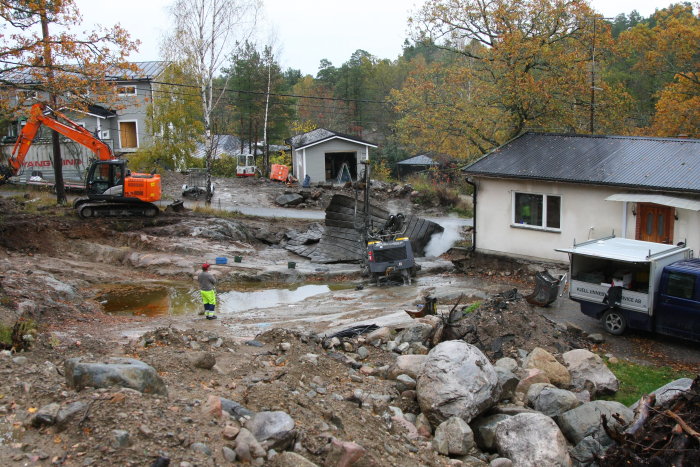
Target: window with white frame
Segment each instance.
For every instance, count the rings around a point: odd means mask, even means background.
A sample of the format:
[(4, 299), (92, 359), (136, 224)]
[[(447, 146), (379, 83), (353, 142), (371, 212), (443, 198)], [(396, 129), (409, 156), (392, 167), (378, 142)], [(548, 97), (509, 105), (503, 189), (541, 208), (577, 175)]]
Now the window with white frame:
[(124, 86), (119, 86), (117, 89), (119, 96), (133, 96), (137, 95), (137, 93), (136, 86), (130, 85), (126, 85)]
[(513, 192), (513, 215), (512, 224), (518, 226), (524, 226), (549, 230), (560, 230), (561, 226), (561, 197), (557, 195), (537, 194)]

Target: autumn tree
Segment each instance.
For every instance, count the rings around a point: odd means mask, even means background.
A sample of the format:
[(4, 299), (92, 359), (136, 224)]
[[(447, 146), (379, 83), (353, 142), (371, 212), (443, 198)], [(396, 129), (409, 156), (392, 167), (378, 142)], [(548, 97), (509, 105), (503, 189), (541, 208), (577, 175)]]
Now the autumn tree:
[(203, 141), (204, 129), (202, 114), (201, 96), (196, 90), (196, 83), (192, 77), (187, 71), (191, 67), (185, 66), (180, 62), (174, 62), (167, 65), (160, 78), (161, 83), (154, 83), (154, 92), (157, 97), (149, 106), (147, 112), (148, 118), (146, 122), (148, 131), (153, 135), (151, 146), (142, 151), (144, 157), (149, 161), (146, 165), (153, 165), (152, 161), (158, 161), (160, 165), (179, 170), (195, 165), (192, 155), (196, 148), (196, 144)]
[[(460, 58), (445, 65), (438, 63), (419, 68), (406, 87), (393, 95), (398, 110), (407, 121), (397, 125), (401, 130), (422, 128), (422, 141), (435, 141), (456, 157), (470, 157), (500, 144), (528, 129), (540, 129), (560, 131), (586, 131), (593, 117), (591, 89), (593, 56), (599, 64), (611, 40), (609, 30), (595, 21), (595, 14), (584, 0), (561, 2), (549, 0), (429, 0), (412, 20), (416, 39), (428, 42)], [(601, 82), (595, 82), (598, 87), (595, 114), (598, 129), (613, 130), (620, 121), (614, 113), (624, 108), (624, 95)], [(450, 112), (450, 106), (458, 106), (459, 112)], [(597, 29), (594, 43), (592, 34), (594, 25)], [(410, 133), (404, 133), (405, 142), (411, 137)], [(441, 150), (432, 145), (424, 149)]]
[(630, 68), (633, 72), (629, 81), (643, 80), (657, 82), (653, 95), (644, 96), (654, 105), (655, 111), (651, 124), (643, 131), (647, 134), (658, 136), (699, 135), (698, 104), (700, 97), (700, 17), (689, 3), (671, 5), (667, 8), (656, 11), (649, 19), (620, 34), (620, 50), (624, 56), (635, 58)]
[(260, 4), (259, 0), (176, 0), (171, 9), (174, 29), (167, 39), (168, 49), (173, 60), (181, 59), (185, 65), (189, 66), (188, 70), (195, 82), (201, 99), (202, 115), (204, 131), (206, 180), (207, 191), (206, 196), (207, 203), (211, 200), (211, 171), (213, 154), (216, 144), (213, 131), (214, 123), (213, 119), (215, 110), (221, 103), (225, 96), (228, 79), (224, 79), (221, 87), (215, 87), (215, 81), (227, 59), (253, 32)]
[[(137, 49), (138, 41), (131, 41), (128, 33), (118, 25), (108, 29), (101, 29), (80, 35), (74, 32), (82, 21), (73, 0), (0, 0), (0, 17), (3, 21), (3, 26), (0, 30), (0, 84), (5, 95), (0, 100), (0, 111), (11, 113), (30, 103), (18, 96), (23, 96), (22, 91), (38, 92), (49, 96), (49, 106), (53, 109), (68, 105), (74, 108), (84, 108), (90, 103), (108, 103), (116, 94), (108, 79), (133, 68), (125, 60), (129, 53)], [(65, 204), (66, 200), (62, 171), (62, 164), (58, 134), (53, 132), (55, 186), (58, 204)]]

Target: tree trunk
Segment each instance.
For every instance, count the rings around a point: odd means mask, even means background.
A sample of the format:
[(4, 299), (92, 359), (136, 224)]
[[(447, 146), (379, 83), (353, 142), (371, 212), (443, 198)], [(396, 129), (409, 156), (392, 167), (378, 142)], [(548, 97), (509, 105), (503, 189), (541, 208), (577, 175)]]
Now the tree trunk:
[[(56, 110), (57, 106), (57, 99), (54, 90), (54, 79), (50, 39), (46, 9), (44, 8), (40, 13), (44, 54), (44, 63), (46, 67), (46, 72), (48, 88), (50, 93), (50, 103), (52, 110)], [(52, 142), (55, 188), (57, 204), (62, 205), (67, 204), (67, 200), (65, 190), (62, 171), (62, 160), (59, 136), (57, 132), (52, 130)]]

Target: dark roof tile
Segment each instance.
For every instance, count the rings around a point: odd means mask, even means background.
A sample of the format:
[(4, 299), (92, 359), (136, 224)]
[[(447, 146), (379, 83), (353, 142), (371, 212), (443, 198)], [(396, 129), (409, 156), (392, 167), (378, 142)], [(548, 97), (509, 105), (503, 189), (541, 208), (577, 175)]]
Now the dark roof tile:
[(634, 187), (680, 191), (700, 192), (700, 140), (694, 139), (636, 137), (618, 136), (601, 136), (525, 133), (495, 150), (463, 169), (466, 174), (508, 178), (515, 178)]

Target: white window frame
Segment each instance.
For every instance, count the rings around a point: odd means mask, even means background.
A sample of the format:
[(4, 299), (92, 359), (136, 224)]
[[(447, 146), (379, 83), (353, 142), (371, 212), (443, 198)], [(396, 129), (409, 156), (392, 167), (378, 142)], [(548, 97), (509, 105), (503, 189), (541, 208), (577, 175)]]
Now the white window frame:
[(17, 92), (19, 100), (24, 101), (30, 100), (38, 98), (39, 94), (37, 90), (18, 90)]
[[(135, 85), (118, 85), (117, 87), (118, 95), (122, 97), (127, 96), (136, 96), (138, 95), (137, 86)], [(128, 88), (133, 88), (133, 93), (121, 92), (122, 90)]]
[[(563, 218), (562, 214), (563, 198), (561, 194), (528, 192), (512, 190), (511, 193), (511, 227), (518, 228), (543, 231), (560, 233)], [(542, 196), (542, 215), (543, 225), (525, 224), (517, 223), (515, 210), (516, 206), (516, 195), (518, 194), (536, 196)], [(557, 228), (546, 227), (548, 213), (547, 210), (547, 196), (556, 197), (560, 199), (559, 206), (559, 213), (560, 227)]]
[[(135, 151), (140, 148), (139, 133), (138, 120), (132, 119), (128, 120), (117, 120), (117, 135), (118, 133), (119, 146), (122, 151)], [(124, 148), (121, 144), (121, 123), (135, 123), (136, 137), (136, 147), (128, 147)]]

